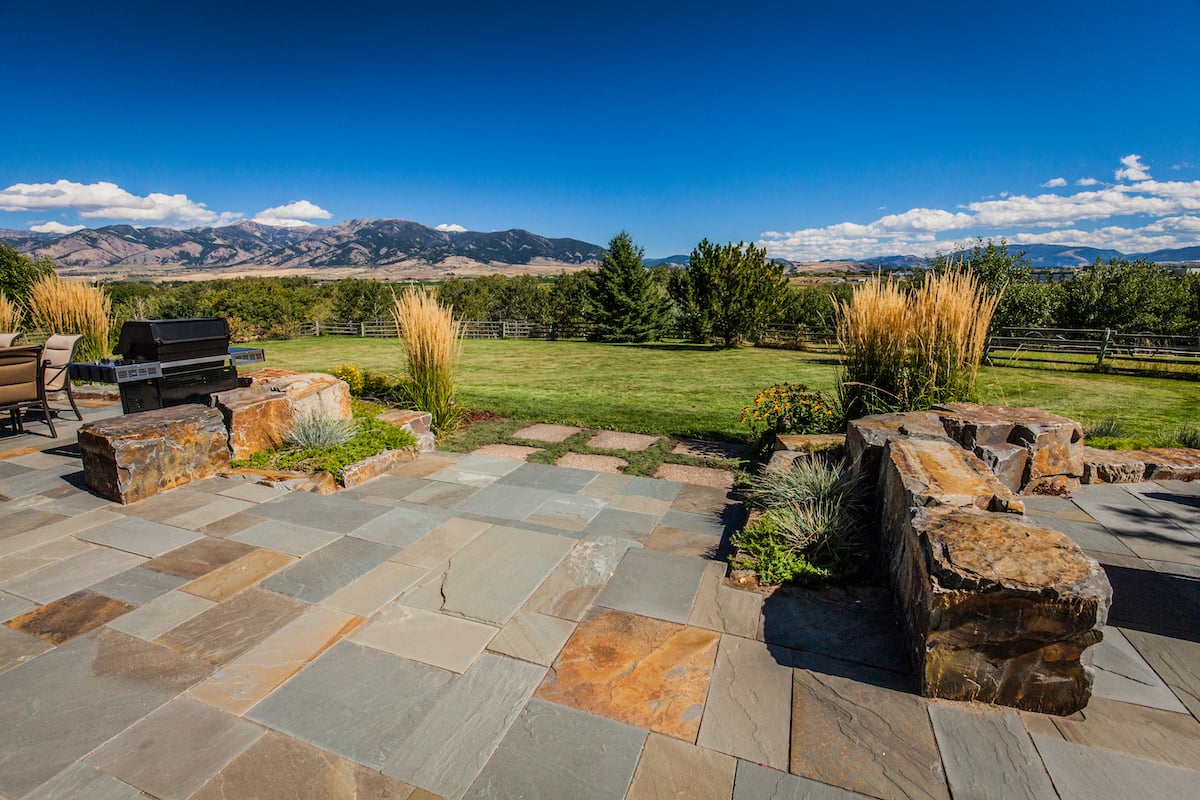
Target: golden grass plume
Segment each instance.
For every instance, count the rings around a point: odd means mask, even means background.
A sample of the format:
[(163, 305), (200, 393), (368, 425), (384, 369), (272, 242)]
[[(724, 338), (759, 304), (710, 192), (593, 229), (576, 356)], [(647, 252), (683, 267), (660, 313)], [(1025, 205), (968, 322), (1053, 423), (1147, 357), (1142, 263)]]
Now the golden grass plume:
[(63, 281), (56, 275), (49, 275), (40, 279), (31, 287), (28, 299), (30, 322), (46, 334), (79, 334), (83, 336), (77, 351), (77, 359), (86, 360), (105, 358), (110, 354), (111, 300), (101, 289), (83, 283)]
[(421, 289), (411, 288), (394, 297), (393, 313), (406, 354), (407, 384), (405, 388), (417, 409), (431, 413), (433, 426), (438, 431), (448, 430), (454, 427), (461, 413), (455, 404), (456, 373), (461, 354), (462, 342), (460, 323), (453, 318), (452, 309), (439, 303), (434, 296)]

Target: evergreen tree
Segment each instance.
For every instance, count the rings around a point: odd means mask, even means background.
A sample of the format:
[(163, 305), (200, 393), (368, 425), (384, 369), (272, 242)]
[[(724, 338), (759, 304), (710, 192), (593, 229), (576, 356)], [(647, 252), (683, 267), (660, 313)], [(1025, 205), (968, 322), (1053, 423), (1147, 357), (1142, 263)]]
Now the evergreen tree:
[(646, 342), (661, 338), (668, 325), (669, 302), (655, 284), (643, 263), (644, 249), (635, 245), (630, 235), (624, 230), (612, 238), (602, 262), (592, 281), (592, 297), (596, 323), (591, 339), (608, 342)]
[(720, 338), (728, 348), (743, 341), (756, 339), (768, 325), (780, 315), (787, 299), (788, 283), (780, 263), (767, 260), (765, 249), (742, 243), (717, 246), (705, 239), (692, 251), (688, 271), (673, 277), (671, 284), (672, 296), (683, 310), (685, 323), (695, 336)]

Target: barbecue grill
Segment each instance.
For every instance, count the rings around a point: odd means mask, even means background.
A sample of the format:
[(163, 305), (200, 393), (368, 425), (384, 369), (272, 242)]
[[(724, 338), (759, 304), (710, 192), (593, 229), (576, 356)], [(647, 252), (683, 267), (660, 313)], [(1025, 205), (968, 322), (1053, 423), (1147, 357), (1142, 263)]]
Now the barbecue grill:
[(168, 320), (135, 320), (123, 324), (115, 352), (123, 357), (116, 361), (76, 362), (69, 364), (68, 369), (72, 379), (118, 384), (124, 414), (189, 403), (208, 403), (211, 394), (236, 388), (239, 384), (237, 365), (264, 361), (265, 357), (261, 348), (230, 348), (230, 329), (227, 319), (217, 317)]

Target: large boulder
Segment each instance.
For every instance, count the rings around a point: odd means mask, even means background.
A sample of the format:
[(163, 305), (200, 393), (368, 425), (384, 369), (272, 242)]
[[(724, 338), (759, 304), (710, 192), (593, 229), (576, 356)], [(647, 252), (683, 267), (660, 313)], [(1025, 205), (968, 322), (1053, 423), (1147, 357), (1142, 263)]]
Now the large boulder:
[(212, 395), (212, 402), (221, 412), (228, 430), (229, 445), (234, 459), (244, 459), (256, 452), (274, 450), (282, 446), (286, 433), (293, 426), (295, 415), (294, 405), (286, 393), (266, 390), (255, 387), (246, 387)]
[(333, 419), (349, 419), (352, 415), (351, 398), (348, 383), (325, 373), (299, 373), (278, 369), (264, 369), (250, 374), (251, 388), (264, 391), (283, 392), (291, 402), (296, 413), (321, 413)]
[(872, 487), (876, 484), (885, 446), (888, 441), (898, 438), (916, 438), (949, 441), (938, 415), (927, 412), (903, 412), (868, 416), (848, 422), (845, 445), (846, 462), (857, 469), (864, 483)]
[(78, 437), (86, 484), (99, 494), (116, 502), (127, 504), (192, 481), (215, 475), (229, 467), (230, 457), (226, 427), (220, 410), (200, 405), (188, 404), (116, 417), (86, 424), (79, 429)]
[(1145, 480), (1173, 479), (1178, 480), (1193, 480), (1200, 479), (1200, 449), (1190, 448), (1151, 448), (1138, 451), (1130, 451), (1130, 454), (1143, 460), (1146, 465)]
[(1084, 466), (1082, 480), (1083, 484), (1108, 483), (1134, 483), (1143, 481), (1146, 471), (1146, 464), (1136, 451), (1117, 451), (1094, 448), (1086, 446), (1083, 449), (1083, 462)]
[(1037, 712), (1066, 715), (1085, 707), (1090, 697), (1094, 678), (1089, 647), (1101, 641), (1112, 592), (1101, 566), (1061, 533), (1012, 515), (987, 513), (973, 509), (938, 507), (915, 509), (899, 530), (902, 556), (894, 567), (913, 658), (922, 694), (939, 698), (1001, 704)]
[(408, 430), (417, 440), (417, 449), (422, 452), (433, 451), (436, 445), (434, 435), (431, 430), (432, 418), (430, 413), (412, 410), (398, 409), (387, 409), (377, 415), (377, 419), (392, 425)]

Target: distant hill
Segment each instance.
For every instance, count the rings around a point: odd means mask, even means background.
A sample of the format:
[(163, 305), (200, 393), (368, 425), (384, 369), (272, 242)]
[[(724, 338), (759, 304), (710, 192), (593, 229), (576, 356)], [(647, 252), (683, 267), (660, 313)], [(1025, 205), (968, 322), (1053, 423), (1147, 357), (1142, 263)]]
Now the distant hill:
[(35, 258), (50, 257), (58, 267), (91, 269), (176, 266), (185, 269), (247, 267), (287, 267), (292, 268), (429, 266), (444, 265), (449, 269), (472, 265), (547, 265), (576, 266), (598, 263), (604, 249), (578, 239), (548, 238), (519, 229), (497, 232), (445, 232), (407, 220), (387, 219), (382, 220), (349, 220), (334, 226), (275, 227), (244, 221), (221, 227), (203, 227), (185, 230), (158, 227), (136, 228), (124, 224), (55, 236), (5, 230), (0, 236), (14, 248)]

